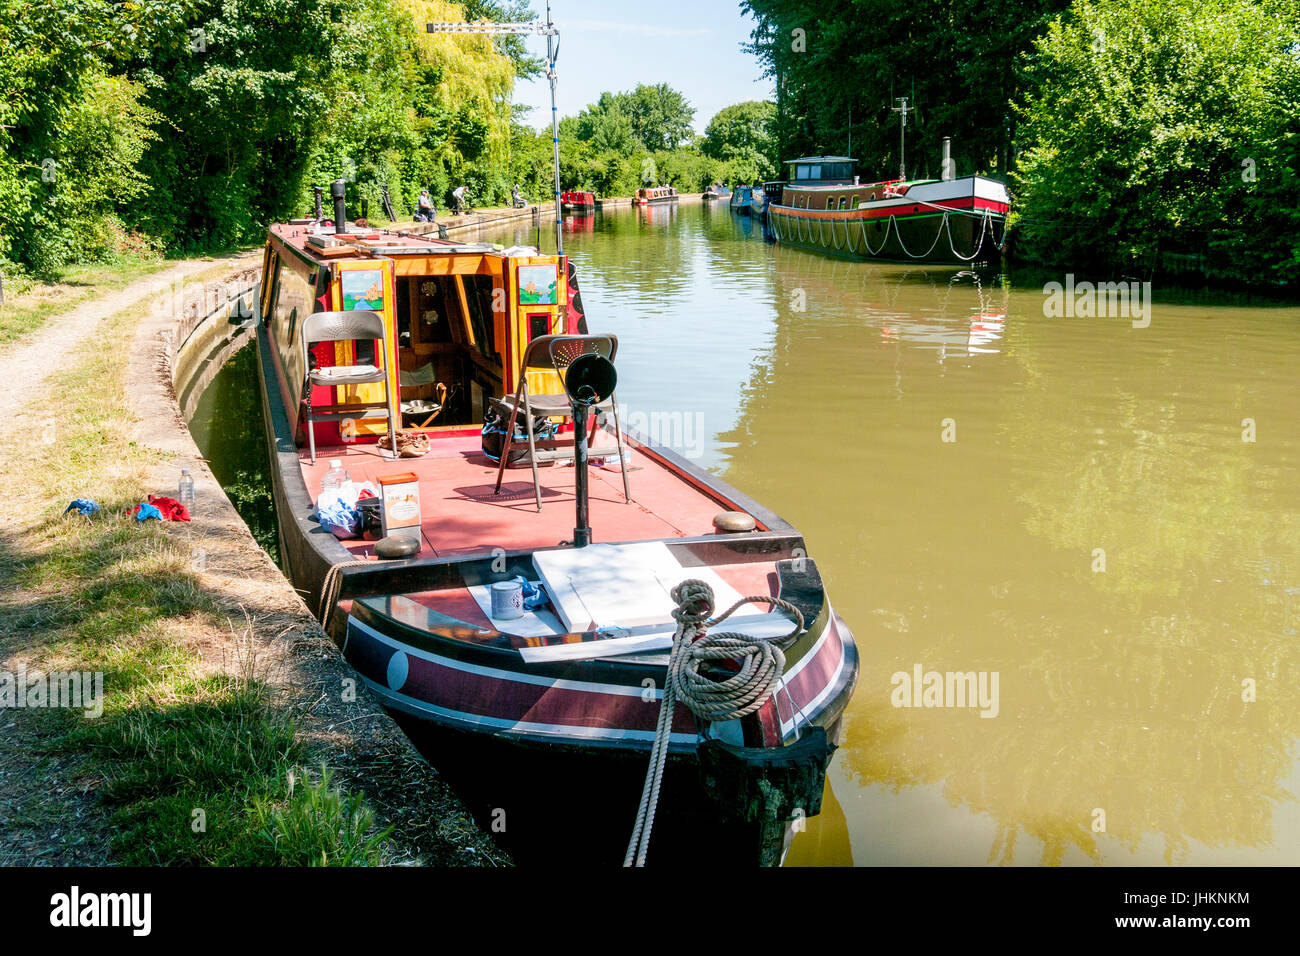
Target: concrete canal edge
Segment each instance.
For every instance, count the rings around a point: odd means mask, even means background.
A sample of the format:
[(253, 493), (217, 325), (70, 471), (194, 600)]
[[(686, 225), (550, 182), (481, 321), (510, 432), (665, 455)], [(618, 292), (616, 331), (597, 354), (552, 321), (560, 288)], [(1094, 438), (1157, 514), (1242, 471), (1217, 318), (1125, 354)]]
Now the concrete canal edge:
[[(487, 209), (470, 213), (464, 216), (450, 216), (443, 211), (439, 211), (440, 218), (435, 223), (394, 223), (389, 229), (422, 235), (437, 232), (439, 226), (443, 226), (449, 235), (485, 228), (526, 219), (537, 219), (541, 228), (554, 227), (554, 201), (540, 204), (534, 204), (521, 209), (506, 207)], [(609, 197), (597, 200), (597, 209), (625, 207), (632, 207), (633, 197)], [(685, 204), (703, 204), (703, 193), (679, 194), (679, 202)]]
[(251, 653), (260, 679), (281, 690), (315, 766), (327, 765), (340, 791), (363, 794), (380, 827), (393, 827), (390, 862), (407, 864), (502, 865), (510, 860), (476, 824), (455, 795), (358, 681), (292, 586), (253, 537), (197, 448), (186, 422), (203, 390), (232, 353), (252, 341), (251, 324), (240, 317), (239, 301), (251, 302), (260, 272), (260, 250), (214, 264), (213, 270), (163, 288), (156, 304), (139, 319), (131, 344), (125, 383), (135, 421), (131, 437), (136, 443), (166, 454), (168, 459), (152, 467), (144, 483), (158, 494), (174, 495), (180, 470), (188, 467), (196, 483), (192, 522), (163, 525), (188, 543), (194, 571), (204, 590), (214, 594), (229, 624), (226, 644), (201, 649), (206, 665), (235, 674), (248, 667)]

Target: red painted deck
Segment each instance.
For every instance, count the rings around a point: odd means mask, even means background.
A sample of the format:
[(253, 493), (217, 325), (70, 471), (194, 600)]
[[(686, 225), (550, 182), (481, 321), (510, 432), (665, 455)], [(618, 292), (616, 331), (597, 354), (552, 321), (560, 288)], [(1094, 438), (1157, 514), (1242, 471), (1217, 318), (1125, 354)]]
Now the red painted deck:
[[(431, 451), (422, 458), (393, 460), (373, 443), (317, 448), (317, 463), (311, 466), (304, 448), (299, 457), (309, 494), (315, 499), (331, 459), (339, 459), (354, 481), (376, 483), (380, 476), (413, 472), (419, 479), (422, 518), (423, 558), (489, 551), (497, 547), (513, 550), (547, 547), (572, 539), (575, 521), (574, 468), (570, 465), (547, 464), (538, 468), (544, 509), (536, 511), (530, 468), (507, 468), (499, 496), (493, 495), (497, 466), (481, 453), (479, 437), (439, 438), (431, 434)], [(629, 479), (633, 501), (624, 503), (621, 473), (590, 467), (589, 510), (594, 542), (606, 542), (662, 539), (713, 534), (712, 518), (728, 508), (652, 459), (634, 451)], [(369, 538), (341, 542), (358, 558), (369, 557), (375, 542)]]

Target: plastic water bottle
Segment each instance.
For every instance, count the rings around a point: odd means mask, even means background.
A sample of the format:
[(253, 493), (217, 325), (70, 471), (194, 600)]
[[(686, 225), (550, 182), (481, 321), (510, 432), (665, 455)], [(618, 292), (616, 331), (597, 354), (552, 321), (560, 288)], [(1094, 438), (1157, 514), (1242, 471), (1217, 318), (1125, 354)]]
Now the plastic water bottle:
[(188, 508), (193, 506), (195, 500), (194, 489), (194, 482), (189, 469), (182, 469), (179, 482), (178, 497), (179, 502)]
[(329, 463), (330, 468), (322, 480), (321, 491), (322, 495), (328, 492), (341, 488), (344, 483), (350, 481), (350, 475), (342, 468), (341, 461), (333, 458)]

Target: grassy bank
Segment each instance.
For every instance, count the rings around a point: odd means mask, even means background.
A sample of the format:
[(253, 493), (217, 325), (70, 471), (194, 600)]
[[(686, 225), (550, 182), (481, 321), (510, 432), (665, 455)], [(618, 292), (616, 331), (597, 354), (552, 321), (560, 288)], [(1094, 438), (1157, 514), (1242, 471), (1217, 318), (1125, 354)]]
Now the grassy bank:
[[(232, 575), (230, 564), (250, 559), (201, 524), (137, 522), (125, 513), (149, 494), (175, 494), (161, 483), (177, 471), (170, 456), (130, 437), (138, 425), (127, 397), (128, 346), (141, 310), (132, 309), (101, 322), (94, 337), (0, 435), (0, 475), (9, 491), (0, 510), (0, 670), (103, 672), (104, 712), (97, 719), (69, 709), (0, 710), (0, 864), (38, 862), (104, 864), (357, 865), (410, 861), (441, 863), (498, 862), (499, 856), (375, 708), (343, 699), (338, 658), (282, 580), (270, 587), (263, 567)], [(104, 509), (91, 519), (61, 512), (76, 497), (94, 498)], [(244, 533), (237, 542), (269, 564)]]

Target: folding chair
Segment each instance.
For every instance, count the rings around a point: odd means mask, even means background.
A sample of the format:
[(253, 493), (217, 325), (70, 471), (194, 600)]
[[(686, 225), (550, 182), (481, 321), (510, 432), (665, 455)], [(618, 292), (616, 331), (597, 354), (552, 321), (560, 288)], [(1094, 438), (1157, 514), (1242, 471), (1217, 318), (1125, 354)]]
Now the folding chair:
[[(394, 424), (389, 406), (390, 398), (387, 370), (379, 363), (319, 368), (312, 365), (311, 346), (318, 342), (384, 340), (385, 332), (382, 316), (372, 311), (356, 310), (314, 313), (306, 318), (301, 331), (307, 397), (306, 406), (306, 426), (312, 464), (316, 461), (314, 423), (318, 421), (341, 421), (364, 416), (386, 418), (388, 427), (389, 446), (393, 457), (397, 457)], [(310, 386), (344, 387), (380, 383), (383, 387), (383, 405), (363, 402), (333, 404), (313, 409)]]
[[(527, 376), (528, 370), (548, 370), (556, 372), (563, 383), (565, 371), (580, 355), (591, 353), (600, 354), (612, 362), (617, 352), (617, 337), (611, 334), (589, 335), (543, 335), (529, 342), (522, 361), (515, 394), (499, 401), (510, 410), (494, 494), (499, 494), (505, 467), (513, 451), (528, 447), (537, 509), (542, 510), (541, 492), (538, 473), (539, 445), (547, 449), (544, 460), (550, 461), (576, 457), (576, 440), (556, 439), (537, 441), (532, 426), (533, 416), (572, 419), (572, 407), (566, 393), (533, 395), (528, 392)], [(612, 393), (608, 400), (594, 407), (600, 410), (613, 412), (616, 445), (622, 464), (622, 478), (626, 503), (630, 501), (627, 457), (623, 446), (616, 395)], [(519, 414), (523, 415), (527, 442), (514, 439), (515, 424)], [(596, 415), (592, 415), (592, 438), (598, 430)]]

